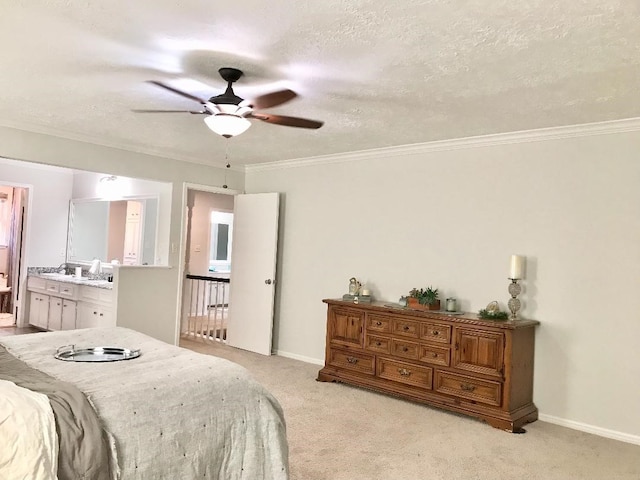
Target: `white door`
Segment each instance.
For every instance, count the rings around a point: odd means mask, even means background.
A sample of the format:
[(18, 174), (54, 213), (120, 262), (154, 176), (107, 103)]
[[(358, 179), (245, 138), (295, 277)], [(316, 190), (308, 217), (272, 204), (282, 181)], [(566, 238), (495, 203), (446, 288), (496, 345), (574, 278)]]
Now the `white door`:
[(231, 276), (227, 341), (229, 345), (265, 355), (271, 354), (278, 226), (279, 193), (242, 194), (235, 196), (231, 269)]

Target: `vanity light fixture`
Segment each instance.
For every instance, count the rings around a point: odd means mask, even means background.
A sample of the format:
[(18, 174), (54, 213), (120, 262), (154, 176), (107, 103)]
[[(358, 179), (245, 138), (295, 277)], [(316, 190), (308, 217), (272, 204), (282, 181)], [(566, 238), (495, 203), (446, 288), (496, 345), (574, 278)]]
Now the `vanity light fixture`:
[(99, 198), (110, 199), (114, 199), (121, 195), (120, 189), (121, 189), (120, 183), (118, 177), (113, 175), (101, 177), (96, 187), (96, 193)]

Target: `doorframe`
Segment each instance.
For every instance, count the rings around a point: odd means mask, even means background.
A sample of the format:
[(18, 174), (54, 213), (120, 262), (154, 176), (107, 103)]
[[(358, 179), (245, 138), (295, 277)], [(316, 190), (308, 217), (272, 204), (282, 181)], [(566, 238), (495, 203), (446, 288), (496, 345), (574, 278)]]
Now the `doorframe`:
[(29, 257), (29, 237), (31, 228), (31, 216), (34, 185), (8, 181), (0, 179), (0, 184), (13, 188), (22, 188), (26, 190), (26, 201), (24, 205), (24, 216), (22, 224), (22, 235), (20, 248), (21, 250), (21, 257), (19, 265), (20, 274), (17, 280), (18, 284), (18, 288), (17, 293), (12, 291), (12, 300), (15, 299), (16, 294), (20, 296), (17, 303), (12, 301), (13, 313), (18, 306), (18, 315), (14, 319), (16, 327), (24, 327), (28, 325), (28, 320), (25, 314), (27, 302), (26, 298)]
[(174, 336), (176, 345), (179, 344), (181, 332), (181, 320), (184, 284), (185, 282), (185, 263), (187, 244), (186, 245), (187, 233), (187, 222), (188, 190), (196, 190), (210, 193), (230, 195), (235, 195), (243, 193), (242, 191), (214, 186), (183, 182), (182, 198), (180, 239), (178, 253), (178, 272), (179, 280), (177, 292), (176, 318)]

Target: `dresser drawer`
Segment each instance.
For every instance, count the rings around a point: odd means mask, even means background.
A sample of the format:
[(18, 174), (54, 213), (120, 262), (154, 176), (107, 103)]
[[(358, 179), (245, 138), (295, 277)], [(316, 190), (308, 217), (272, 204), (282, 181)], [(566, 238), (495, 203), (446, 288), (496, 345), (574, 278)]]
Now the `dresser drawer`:
[(392, 321), (392, 334), (415, 338), (418, 338), (419, 334), (419, 322), (416, 321), (406, 320), (398, 318), (394, 318)]
[(335, 367), (352, 370), (373, 375), (375, 372), (375, 356), (366, 354), (350, 352), (340, 350), (330, 349), (329, 364)]
[(405, 358), (417, 360), (419, 358), (419, 354), (420, 344), (412, 342), (402, 339), (392, 339), (391, 346), (391, 352), (393, 355), (400, 356)]
[(378, 358), (377, 365), (377, 376), (389, 380), (426, 389), (432, 389), (432, 378), (433, 370), (428, 367), (417, 366), (412, 364), (397, 361), (385, 358)]
[(387, 354), (391, 352), (391, 340), (386, 337), (371, 335), (367, 335), (365, 342), (365, 349), (380, 353), (387, 353)]
[(420, 338), (432, 342), (434, 342), (450, 344), (451, 340), (451, 326), (447, 325), (432, 323), (422, 323), (421, 325)]
[(450, 366), (450, 348), (428, 345), (421, 345), (419, 353), (419, 360), (423, 362), (432, 364), (437, 365), (446, 366)]
[(372, 331), (384, 333), (389, 333), (391, 330), (391, 324), (392, 318), (390, 317), (379, 315), (373, 315), (367, 314), (367, 330)]
[(437, 370), (435, 375), (434, 388), (437, 392), (441, 393), (469, 399), (477, 402), (495, 406), (501, 406), (501, 383), (483, 380), (475, 378), (457, 375)]

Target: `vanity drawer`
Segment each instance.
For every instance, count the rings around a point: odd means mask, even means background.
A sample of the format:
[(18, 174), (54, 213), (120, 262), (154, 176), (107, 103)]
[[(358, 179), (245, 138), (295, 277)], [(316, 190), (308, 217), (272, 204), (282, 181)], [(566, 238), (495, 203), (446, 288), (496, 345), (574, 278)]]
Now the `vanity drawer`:
[(378, 358), (377, 367), (377, 376), (389, 380), (426, 389), (432, 389), (432, 376), (433, 370), (428, 367), (418, 366), (385, 358)]
[(60, 296), (68, 298), (75, 298), (76, 296), (77, 290), (77, 286), (73, 284), (61, 283), (58, 286), (58, 292)]
[(43, 278), (29, 276), (27, 282), (27, 286), (29, 290), (45, 291), (46, 289), (46, 280)]
[(420, 347), (419, 360), (423, 362), (432, 364), (437, 365), (446, 366), (450, 366), (450, 348), (428, 345), (421, 345)]
[(111, 304), (112, 300), (112, 290), (84, 285), (81, 288), (80, 299), (83, 300), (95, 303)]
[(414, 338), (418, 338), (419, 328), (420, 323), (416, 321), (406, 320), (398, 318), (394, 318), (392, 321), (392, 333), (395, 334)]
[(444, 343), (449, 344), (451, 340), (451, 326), (442, 324), (430, 323), (422, 323), (421, 326), (420, 338), (432, 342)]
[(466, 398), (477, 402), (495, 406), (501, 406), (501, 383), (453, 374), (436, 370), (434, 389), (440, 393)]
[(419, 357), (419, 352), (420, 344), (400, 339), (392, 339), (392, 354), (406, 358), (411, 359), (417, 360)]
[(55, 294), (59, 293), (60, 288), (60, 284), (57, 282), (46, 281), (46, 284), (45, 289), (48, 294)]
[(373, 315), (367, 314), (367, 321), (366, 325), (368, 331), (372, 331), (384, 333), (389, 333), (391, 330), (391, 317), (389, 317), (378, 315)]
[(391, 340), (386, 337), (371, 335), (367, 335), (365, 342), (365, 349), (380, 353), (387, 353), (387, 354), (391, 352)]
[(367, 354), (344, 351), (335, 349), (331, 349), (329, 357), (329, 364), (335, 367), (352, 370), (373, 375), (375, 372), (375, 365), (374, 361), (375, 357)]

